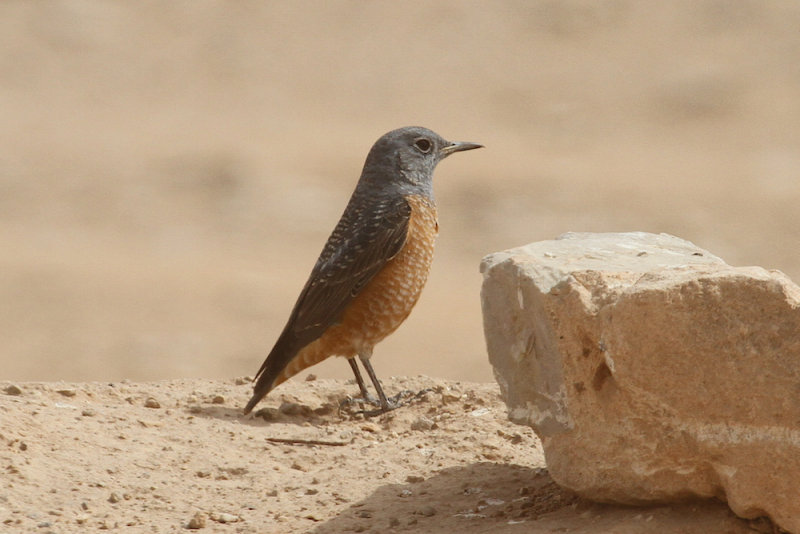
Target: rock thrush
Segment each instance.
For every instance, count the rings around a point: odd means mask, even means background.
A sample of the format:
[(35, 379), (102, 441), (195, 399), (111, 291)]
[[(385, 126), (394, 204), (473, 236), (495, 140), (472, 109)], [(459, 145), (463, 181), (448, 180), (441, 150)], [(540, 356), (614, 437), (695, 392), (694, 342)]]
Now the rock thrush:
[(398, 328), (414, 307), (429, 274), (438, 227), (432, 184), (432, 175), (438, 162), (453, 153), (483, 147), (475, 143), (449, 142), (430, 130), (420, 127), (406, 127), (389, 132), (377, 140), (369, 152), (360, 178), (343, 214), (324, 247), (292, 311), (285, 327), (255, 377), (254, 393), (244, 410), (246, 415), (272, 389), (300, 371), (334, 355), (347, 357), (364, 399), (370, 398), (354, 357), (358, 356), (368, 374), (379, 397), (380, 413), (392, 409), (370, 362), (374, 346)]

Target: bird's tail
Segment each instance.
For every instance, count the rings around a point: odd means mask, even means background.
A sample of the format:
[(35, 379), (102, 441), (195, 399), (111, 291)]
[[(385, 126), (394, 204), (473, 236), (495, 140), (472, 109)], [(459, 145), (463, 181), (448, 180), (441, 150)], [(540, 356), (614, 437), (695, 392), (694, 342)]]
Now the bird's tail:
[(298, 351), (296, 341), (292, 339), (284, 340), (282, 336), (278, 341), (256, 376), (253, 396), (246, 406), (243, 413), (248, 414), (259, 401), (278, 385), (305, 369), (320, 362), (325, 359), (331, 354), (330, 347), (326, 346), (318, 339), (302, 347)]
[(278, 340), (258, 371), (254, 379), (254, 392), (252, 397), (244, 409), (244, 414), (249, 414), (256, 405), (276, 386), (288, 378), (284, 372), (287, 366), (292, 360), (296, 356), (296, 352), (294, 340), (284, 334)]

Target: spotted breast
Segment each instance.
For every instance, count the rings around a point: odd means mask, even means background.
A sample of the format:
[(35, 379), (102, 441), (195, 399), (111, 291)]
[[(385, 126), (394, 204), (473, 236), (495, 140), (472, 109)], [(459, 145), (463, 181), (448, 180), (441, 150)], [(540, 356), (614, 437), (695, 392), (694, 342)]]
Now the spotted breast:
[(375, 345), (397, 329), (408, 316), (416, 303), (425, 284), (430, 270), (438, 228), (436, 208), (433, 201), (421, 196), (411, 195), (405, 197), (411, 209), (406, 240), (402, 248), (351, 302), (338, 324), (330, 328), (319, 338), (302, 349), (276, 380), (277, 385), (306, 368), (318, 363), (330, 356), (352, 357), (358, 354), (369, 355)]

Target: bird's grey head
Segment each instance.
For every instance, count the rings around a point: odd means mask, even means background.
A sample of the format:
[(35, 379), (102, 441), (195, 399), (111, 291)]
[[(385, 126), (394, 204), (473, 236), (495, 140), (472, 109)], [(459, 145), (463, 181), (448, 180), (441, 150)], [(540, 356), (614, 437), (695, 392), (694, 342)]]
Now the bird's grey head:
[(462, 142), (449, 142), (431, 130), (421, 127), (404, 127), (387, 133), (377, 140), (367, 156), (359, 186), (391, 191), (395, 190), (404, 194), (420, 194), (432, 198), (432, 177), (435, 167), (442, 159), (455, 152), (480, 148), (481, 144)]

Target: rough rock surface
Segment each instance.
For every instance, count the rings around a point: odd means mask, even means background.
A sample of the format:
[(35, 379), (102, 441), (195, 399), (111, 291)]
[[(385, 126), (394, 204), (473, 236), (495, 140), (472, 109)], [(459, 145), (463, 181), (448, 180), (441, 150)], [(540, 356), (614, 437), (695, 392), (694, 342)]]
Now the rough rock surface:
[(482, 300), (488, 352), (513, 421), (531, 425), (542, 440), (548, 468), (555, 481), (585, 497), (604, 502), (633, 503), (671, 501), (694, 497), (716, 497), (726, 501), (736, 514), (748, 518), (767, 515), (788, 531), (800, 531), (800, 289), (781, 273), (756, 267), (737, 268), (688, 242), (666, 234), (627, 233), (621, 234), (566, 234), (557, 239), (490, 255), (484, 259)]

